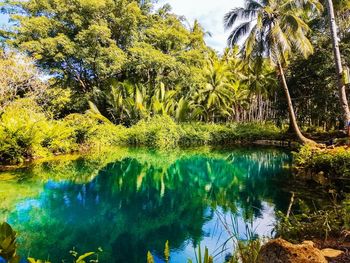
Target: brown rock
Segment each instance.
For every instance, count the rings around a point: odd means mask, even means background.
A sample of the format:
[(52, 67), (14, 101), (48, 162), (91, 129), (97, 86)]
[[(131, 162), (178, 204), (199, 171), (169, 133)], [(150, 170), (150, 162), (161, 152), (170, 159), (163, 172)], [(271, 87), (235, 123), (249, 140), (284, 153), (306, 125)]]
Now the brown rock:
[(259, 253), (258, 259), (258, 263), (327, 263), (327, 261), (320, 250), (314, 247), (313, 243), (311, 241), (303, 242), (303, 244), (297, 245), (292, 244), (282, 239), (276, 239), (270, 241), (262, 247)]
[(329, 258), (336, 258), (343, 254), (344, 252), (340, 250), (330, 249), (332, 248), (325, 248), (327, 249), (322, 249), (321, 252), (324, 256), (324, 257)]

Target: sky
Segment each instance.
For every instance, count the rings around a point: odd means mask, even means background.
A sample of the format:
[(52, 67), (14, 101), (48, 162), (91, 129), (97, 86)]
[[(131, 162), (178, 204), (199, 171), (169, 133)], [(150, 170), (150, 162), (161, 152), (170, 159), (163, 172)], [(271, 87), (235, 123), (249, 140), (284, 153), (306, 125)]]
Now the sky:
[(0, 24), (1, 26), (7, 24), (8, 20), (8, 16), (6, 15), (0, 14)]
[[(224, 31), (223, 24), (223, 18), (225, 14), (230, 10), (236, 7), (243, 6), (244, 0), (159, 0), (157, 5), (160, 6), (164, 5), (165, 3), (169, 3), (172, 7), (172, 11), (177, 14), (185, 16), (191, 24), (196, 18), (205, 29), (205, 30), (210, 32), (212, 36), (207, 36), (206, 41), (208, 45), (220, 52), (226, 47), (226, 41), (228, 33)], [(7, 23), (8, 17), (0, 14), (0, 25), (3, 25)]]

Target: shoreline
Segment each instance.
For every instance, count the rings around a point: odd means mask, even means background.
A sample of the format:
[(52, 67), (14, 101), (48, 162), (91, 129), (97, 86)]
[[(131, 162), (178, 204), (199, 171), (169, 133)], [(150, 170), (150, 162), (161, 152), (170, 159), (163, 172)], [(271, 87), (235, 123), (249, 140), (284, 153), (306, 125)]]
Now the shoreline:
[[(71, 153), (61, 154), (45, 157), (39, 157), (24, 161), (23, 163), (10, 165), (12, 164), (0, 165), (0, 172), (14, 171), (15, 170), (28, 168), (28, 167), (46, 162), (51, 162), (63, 160), (69, 160), (73, 161), (86, 155), (90, 154), (107, 152), (112, 149), (119, 148), (144, 148), (154, 150), (154, 148), (141, 145), (117, 145), (113, 146), (109, 146), (106, 150), (102, 150), (99, 148), (91, 150), (79, 151)], [(295, 141), (287, 140), (257, 140), (251, 142), (237, 141), (233, 143), (218, 145), (207, 144), (189, 145), (183, 145), (176, 147), (179, 149), (187, 149), (204, 147), (219, 148), (225, 148), (250, 146), (273, 147), (284, 148), (293, 150), (297, 148), (299, 144)], [(157, 150), (167, 150), (165, 149), (159, 149)]]

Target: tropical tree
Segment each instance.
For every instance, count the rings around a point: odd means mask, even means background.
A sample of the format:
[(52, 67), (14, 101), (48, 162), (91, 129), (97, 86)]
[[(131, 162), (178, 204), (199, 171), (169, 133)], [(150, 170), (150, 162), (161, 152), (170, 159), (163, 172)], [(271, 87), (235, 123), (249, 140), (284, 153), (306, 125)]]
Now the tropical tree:
[(43, 97), (48, 84), (43, 81), (43, 74), (36, 68), (32, 59), (24, 55), (16, 53), (12, 51), (8, 51), (6, 52), (0, 49), (0, 111), (8, 104), (16, 99), (26, 97), (34, 97), (36, 98)]
[[(344, 71), (341, 56), (339, 45), (339, 40), (337, 31), (337, 27), (334, 9), (333, 0), (327, 0), (327, 8), (331, 34), (335, 62), (338, 82), (338, 89), (339, 97), (341, 108), (343, 112), (343, 119), (346, 126), (350, 121), (350, 113), (345, 86), (344, 76), (343, 78)], [(339, 1), (341, 6), (343, 1)]]
[[(119, 0), (79, 0), (71, 2), (64, 0), (53, 1), (49, 0), (38, 1), (34, 0), (23, 1), (5, 0), (5, 4), (0, 11), (10, 13), (13, 21), (9, 27), (0, 31), (0, 38), (5, 40), (6, 44), (30, 55), (38, 66), (52, 76), (52, 81), (55, 87), (63, 87), (72, 91), (72, 99), (76, 111), (83, 112), (88, 108), (88, 101), (93, 101), (103, 113), (116, 113), (104, 107), (114, 103), (117, 108), (125, 112), (120, 116), (114, 116), (118, 122), (121, 116), (124, 122), (129, 114), (124, 106), (116, 105), (124, 98), (123, 102), (131, 104), (124, 97), (117, 94), (126, 94), (124, 88), (120, 85), (111, 92), (110, 83), (123, 83), (127, 81), (140, 86), (138, 95), (145, 93), (140, 89), (148, 89), (146, 101), (148, 106), (158, 87), (163, 83), (167, 87), (167, 91), (174, 90), (180, 85), (185, 95), (188, 90), (202, 81), (208, 50), (204, 40), (205, 32), (197, 21), (189, 30), (183, 23), (183, 19), (170, 12), (170, 7), (166, 5), (156, 10), (151, 1)], [(152, 110), (163, 111), (163, 108), (156, 107)], [(155, 106), (159, 103), (154, 98)], [(105, 101), (100, 100), (105, 97)]]
[(196, 102), (197, 107), (200, 107), (202, 115), (206, 121), (214, 121), (220, 118), (225, 118), (225, 119), (231, 115), (232, 108), (230, 106), (231, 101), (230, 78), (230, 73), (228, 69), (227, 64), (220, 60), (213, 54), (211, 58), (207, 60), (207, 65), (204, 70), (205, 81), (202, 86), (191, 94), (192, 99)]
[[(308, 139), (302, 134), (298, 125), (292, 101), (285, 76), (284, 69), (288, 61), (288, 57), (295, 52), (300, 53), (306, 58), (313, 53), (313, 48), (307, 36), (310, 30), (305, 20), (305, 4), (309, 4), (315, 11), (321, 8), (317, 1), (273, 0), (247, 0), (245, 8), (236, 8), (227, 13), (224, 18), (224, 25), (226, 29), (233, 29), (228, 38), (228, 43), (231, 48), (240, 40), (247, 36), (243, 43), (242, 50), (247, 61), (252, 58), (262, 62), (266, 56), (277, 68), (278, 72), (287, 102), (290, 119), (293, 128), (299, 140), (303, 143), (314, 143), (312, 140)], [(244, 20), (237, 26), (235, 26), (237, 19)]]

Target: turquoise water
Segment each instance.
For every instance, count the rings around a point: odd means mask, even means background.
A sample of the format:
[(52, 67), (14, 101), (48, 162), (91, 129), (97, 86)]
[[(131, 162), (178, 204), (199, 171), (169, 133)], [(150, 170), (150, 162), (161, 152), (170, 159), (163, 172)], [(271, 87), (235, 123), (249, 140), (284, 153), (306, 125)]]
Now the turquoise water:
[(242, 148), (227, 150), (214, 150), (206, 149), (183, 150), (158, 152), (141, 149), (117, 149), (111, 153), (79, 158), (75, 160), (64, 160), (36, 165), (29, 168), (0, 175), (4, 179), (0, 181), (0, 199), (5, 200), (0, 207), (0, 213), (14, 228), (18, 233), (20, 246), (19, 250), (22, 255), (59, 262), (63, 259), (71, 262), (69, 251), (74, 247), (79, 252), (103, 250), (99, 255), (100, 262), (145, 262), (148, 250), (153, 254), (156, 262), (163, 262), (164, 244), (168, 239), (171, 251), (171, 262), (186, 262), (190, 258), (195, 261), (194, 248), (199, 245), (209, 247), (209, 254), (216, 255), (215, 262), (222, 262), (226, 254), (233, 252), (233, 243), (229, 238), (234, 230), (242, 240), (247, 238), (247, 227), (256, 235), (263, 236), (271, 235), (278, 210), (286, 211), (291, 195), (282, 188), (290, 172), (291, 157), (288, 152), (276, 149), (262, 148)]

